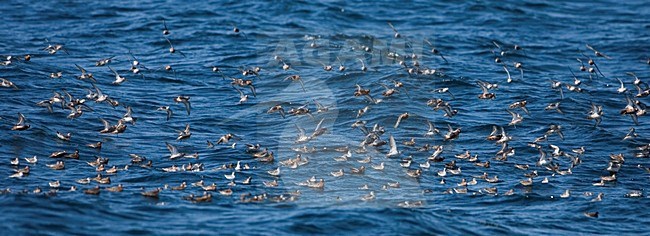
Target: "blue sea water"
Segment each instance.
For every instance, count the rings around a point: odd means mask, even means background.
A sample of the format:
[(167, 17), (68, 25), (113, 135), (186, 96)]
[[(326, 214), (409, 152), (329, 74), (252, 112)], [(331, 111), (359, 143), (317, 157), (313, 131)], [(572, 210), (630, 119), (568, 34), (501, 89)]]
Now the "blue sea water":
[[(620, 77), (633, 97), (637, 92), (627, 72), (634, 72), (643, 82), (650, 80), (650, 5), (645, 1), (412, 1), (402, 2), (276, 1), (189, 2), (185, 1), (1, 1), (0, 55), (32, 56), (31, 61), (15, 60), (0, 68), (0, 77), (12, 81), (18, 89), (0, 87), (0, 188), (12, 191), (0, 195), (0, 228), (2, 235), (133, 234), (141, 235), (218, 234), (440, 234), (463, 235), (603, 234), (648, 235), (650, 205), (646, 192), (650, 183), (648, 158), (634, 158), (635, 148), (649, 143), (648, 117), (640, 116), (638, 125), (618, 112), (626, 105), (625, 95), (617, 93)], [(586, 152), (570, 175), (559, 175), (535, 165), (540, 153), (527, 145), (547, 130), (550, 124), (562, 125), (564, 140), (553, 134), (541, 145), (550, 154), (549, 144), (557, 145), (566, 152), (584, 145)], [(95, 75), (97, 87), (121, 104), (116, 107), (88, 100), (89, 109), (78, 119), (65, 118), (71, 112), (54, 105), (53, 113), (35, 104), (65, 90), (77, 98), (84, 98), (92, 83), (76, 79), (79, 74), (76, 63)], [(152, 169), (134, 165), (111, 176), (112, 183), (101, 188), (123, 184), (124, 191), (116, 194), (104, 190), (97, 196), (82, 193), (98, 184), (80, 185), (76, 180), (97, 175), (96, 169), (85, 163), (99, 156), (111, 159), (106, 167), (130, 165), (130, 154), (142, 155), (153, 161)], [(357, 119), (386, 127), (382, 140), (395, 136), (401, 157), (386, 159), (387, 147), (367, 147), (368, 153), (354, 152), (364, 138), (362, 131), (350, 127)], [(415, 137), (416, 145), (444, 145), (444, 163), (434, 163), (417, 178), (408, 177), (399, 160), (411, 156), (413, 171), (432, 154), (401, 144)], [(514, 138), (508, 144), (517, 151), (506, 161), (493, 160), (500, 146), (484, 139), (495, 125), (503, 127)], [(467, 150), (492, 164), (490, 168), (478, 167), (466, 160), (456, 160), (463, 173), (446, 176), (444, 186), (436, 172)], [(203, 190), (190, 184), (200, 180), (233, 190), (231, 197), (214, 192), (211, 203), (193, 203), (183, 199), (190, 194), (203, 195)], [(100, 134), (103, 118), (114, 124), (126, 111), (123, 105), (131, 106), (137, 122), (120, 135)], [(258, 76), (245, 76), (255, 84), (256, 96), (247, 88), (240, 88), (250, 98), (239, 105), (240, 93), (232, 87), (230, 77), (244, 78), (239, 68), (262, 68)], [(605, 175), (610, 153), (626, 157), (616, 182), (600, 187), (591, 185)], [(468, 186), (468, 194), (442, 194), (462, 180), (485, 173), (499, 176), (500, 183), (491, 184), (479, 179), (477, 185)], [(462, 129), (459, 139), (444, 142), (442, 136), (424, 137), (429, 119), (445, 134), (448, 125)], [(296, 156), (295, 148), (306, 146), (330, 150), (301, 154), (310, 162), (293, 170), (279, 162)], [(50, 152), (79, 150), (80, 160), (65, 160), (65, 170), (54, 171), (44, 165), (54, 163)], [(245, 151), (246, 145), (258, 143), (275, 153), (275, 163), (261, 163)], [(295, 144), (298, 126), (311, 133), (321, 119), (328, 132), (304, 144)], [(522, 123), (509, 127), (508, 104), (525, 99), (530, 114), (514, 109), (525, 118)], [(564, 99), (551, 86), (550, 79), (573, 84), (572, 69), (581, 80), (582, 94), (564, 89)], [(443, 98), (459, 112), (451, 119), (427, 106), (428, 99)], [(267, 114), (268, 108), (280, 103), (288, 111), (306, 104), (314, 116)], [(499, 84), (494, 100), (478, 100), (479, 80)], [(162, 190), (157, 200), (141, 196), (142, 191), (186, 182), (191, 186), (182, 191)], [(203, 172), (162, 172), (162, 168), (190, 163), (204, 163)], [(128, 79), (120, 85), (113, 85), (114, 76), (107, 66), (95, 67), (96, 60), (115, 56), (109, 66)], [(234, 171), (219, 168), (239, 161), (253, 168), (236, 172), (235, 187), (223, 176)], [(170, 160), (166, 142), (189, 154), (198, 153), (199, 159)], [(604, 76), (579, 71), (578, 57), (587, 62), (587, 56), (593, 58)], [(603, 119), (597, 127), (587, 117), (592, 103), (603, 107)], [(362, 96), (353, 96), (357, 84), (371, 91), (372, 97), (383, 101), (373, 105)], [(416, 60), (422, 69), (436, 69), (435, 75), (409, 74), (400, 60), (410, 69)], [(382, 97), (383, 85), (392, 86), (396, 80), (405, 86), (393, 97)], [(494, 52), (506, 51), (500, 58), (508, 67), (514, 81), (508, 84), (501, 64), (494, 63)], [(32, 127), (25, 131), (10, 131), (21, 112)], [(205, 140), (215, 141), (229, 132), (239, 136), (227, 143), (208, 148)], [(344, 154), (330, 149), (348, 145), (353, 156), (343, 163), (333, 159)], [(298, 185), (312, 177), (326, 181), (323, 190)], [(144, 66), (139, 76), (130, 72), (130, 51)], [(191, 96), (191, 115), (186, 114), (184, 106), (172, 100), (179, 95)], [(267, 195), (269, 199), (256, 203), (241, 202), (241, 194)], [(523, 173), (539, 172), (532, 187), (522, 187)], [(9, 178), (15, 168), (31, 167), (28, 177)], [(176, 141), (177, 134), (190, 123), (192, 135), (188, 140)], [(273, 196), (286, 195), (300, 191), (295, 201), (273, 202)], [(178, 52), (171, 54), (163, 33), (163, 19), (170, 31), (168, 38)], [(564, 114), (543, 110), (550, 103), (560, 101)], [(42, 48), (61, 43), (66, 50), (50, 54)], [(597, 57), (584, 46), (588, 43), (612, 59)], [(47, 182), (61, 180), (61, 186), (54, 196)], [(632, 140), (621, 140), (633, 126), (639, 136)], [(97, 141), (105, 142), (101, 152), (84, 146)], [(167, 105), (175, 112), (168, 122), (164, 111), (155, 110)], [(394, 129), (397, 117), (406, 111), (411, 116)], [(72, 133), (71, 141), (58, 140), (55, 132)], [(399, 207), (404, 201), (421, 202), (422, 206), (410, 208)], [(284, 78), (300, 74), (305, 87)], [(498, 187), (499, 195), (481, 194), (486, 187)], [(643, 198), (624, 197), (631, 190), (643, 191)], [(331, 108), (318, 114), (314, 100)], [(37, 155), (38, 164), (27, 164), (22, 158)], [(367, 167), (363, 175), (351, 174), (350, 168)], [(369, 167), (382, 161), (387, 166), (383, 172)], [(563, 171), (568, 168), (567, 158), (556, 159)], [(433, 54), (427, 38), (446, 58)], [(360, 200), (372, 190), (377, 197), (371, 201)], [(400, 188), (381, 189), (385, 184), (399, 182)], [(266, 173), (278, 167), (282, 171), (278, 178)], [(454, 96), (433, 91), (447, 86)], [(516, 169), (513, 164), (530, 164), (528, 171)], [(396, 38), (387, 22), (391, 22), (402, 37)], [(20, 157), (20, 167), (11, 166), (10, 159)], [(523, 63), (523, 79), (513, 63)], [(277, 180), (278, 187), (266, 187), (263, 182)], [(584, 212), (599, 212), (599, 218), (585, 217)], [(344, 177), (334, 177), (329, 173), (343, 169)], [(357, 111), (369, 106), (367, 113), (357, 118)], [(567, 188), (572, 194), (570, 198), (559, 197)], [(598, 193), (604, 193), (603, 201), (592, 201)], [(61, 71), (62, 78), (50, 78), (51, 73)], [(226, 79), (211, 69), (217, 65)], [(333, 71), (323, 71), (323, 65), (332, 65)], [(357, 162), (370, 156), (371, 164)], [(240, 183), (251, 175), (251, 185)], [(362, 72), (360, 59), (369, 70)], [(398, 60), (386, 56), (398, 53)], [(283, 71), (283, 62), (292, 68)], [(512, 196), (502, 195), (513, 188)], [(367, 183), (369, 190), (358, 189)]]

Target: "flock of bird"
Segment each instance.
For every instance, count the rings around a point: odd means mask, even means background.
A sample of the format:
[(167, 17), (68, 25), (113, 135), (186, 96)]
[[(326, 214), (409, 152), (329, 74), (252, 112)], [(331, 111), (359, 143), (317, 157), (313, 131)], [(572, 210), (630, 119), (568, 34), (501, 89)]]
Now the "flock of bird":
[[(215, 141), (206, 141), (207, 148), (220, 146), (237, 149), (237, 142), (247, 142), (245, 149), (240, 150), (251, 158), (222, 163), (214, 169), (204, 170), (206, 160), (200, 159), (200, 153), (184, 153), (174, 143), (192, 138), (192, 127), (202, 124), (186, 124), (184, 130), (179, 130), (176, 140), (164, 143), (170, 154), (166, 158), (180, 162), (169, 166), (163, 166), (156, 163), (157, 158), (135, 153), (130, 154), (130, 164), (123, 166), (111, 165), (108, 158), (101, 157), (102, 141), (83, 144), (96, 152), (73, 150), (55, 150), (51, 153), (30, 157), (12, 157), (9, 161), (13, 171), (9, 178), (26, 179), (39, 174), (31, 171), (34, 166), (43, 163), (53, 171), (65, 170), (68, 162), (85, 162), (95, 169), (88, 176), (70, 183), (54, 180), (48, 183), (46, 189), (16, 190), (19, 186), (3, 189), (0, 193), (44, 194), (54, 196), (63, 191), (79, 191), (89, 195), (98, 195), (104, 192), (121, 192), (131, 186), (111, 181), (113, 175), (128, 175), (131, 168), (143, 168), (158, 172), (189, 172), (220, 171), (228, 184), (218, 187), (213, 180), (205, 179), (173, 186), (167, 185), (138, 190), (143, 197), (156, 198), (168, 191), (186, 191), (185, 199), (194, 203), (212, 201), (214, 191), (226, 196), (238, 194), (240, 202), (281, 202), (298, 200), (302, 192), (308, 189), (321, 190), (328, 188), (323, 174), (339, 179), (349, 175), (381, 175), (386, 168), (403, 169), (403, 175), (417, 181), (424, 175), (434, 176), (444, 188), (443, 194), (500, 195), (514, 195), (517, 189), (528, 192), (533, 185), (547, 184), (553, 178), (569, 175), (584, 162), (589, 146), (573, 147), (566, 150), (554, 143), (565, 139), (562, 125), (550, 123), (541, 136), (530, 139), (527, 146), (540, 154), (536, 157), (518, 158), (516, 162), (508, 161), (517, 152), (509, 143), (514, 138), (507, 130), (515, 128), (530, 116), (528, 100), (511, 101), (509, 106), (500, 108), (512, 116), (510, 123), (493, 126), (492, 132), (485, 134), (485, 141), (502, 147), (492, 157), (473, 154), (470, 149), (460, 153), (449, 153), (445, 150), (464, 133), (462, 127), (454, 127), (449, 123), (440, 130), (433, 121), (426, 120), (427, 129), (422, 130), (417, 139), (439, 143), (419, 146), (414, 137), (399, 143), (394, 136), (405, 122), (414, 122), (415, 113), (388, 114), (395, 123), (389, 131), (380, 123), (373, 124), (363, 119), (374, 107), (392, 97), (409, 98), (409, 88), (401, 81), (414, 80), (416, 76), (441, 75), (445, 72), (424, 66), (417, 54), (405, 55), (388, 50), (378, 54), (393, 61), (402, 79), (380, 84), (383, 89), (380, 93), (373, 91), (366, 85), (357, 84), (349, 90), (363, 107), (356, 111), (350, 128), (361, 135), (359, 142), (330, 148), (317, 148), (309, 143), (330, 132), (319, 114), (325, 114), (337, 108), (314, 100), (297, 107), (291, 107), (291, 103), (279, 103), (269, 106), (265, 115), (289, 121), (290, 116), (313, 120), (315, 125), (313, 131), (296, 125), (297, 135), (292, 147), (295, 157), (276, 157), (274, 151), (263, 145), (231, 133), (224, 134)], [(598, 61), (614, 59), (590, 45), (584, 45), (589, 54), (577, 53), (576, 65), (568, 65), (573, 82), (551, 81), (545, 89), (557, 96), (557, 101), (547, 105), (544, 111), (565, 114), (561, 104), (566, 92), (581, 93), (582, 80), (615, 80), (621, 84), (612, 94), (628, 102), (618, 113), (631, 118), (632, 125), (639, 125), (639, 119), (646, 115), (647, 105), (640, 100), (650, 95), (650, 86), (633, 72), (621, 76), (629, 79), (607, 77), (598, 65)], [(52, 96), (33, 103), (52, 113), (62, 109), (68, 112), (67, 118), (74, 120), (89, 112), (101, 109), (102, 103), (114, 108), (123, 107), (126, 112), (115, 122), (100, 118), (104, 128), (96, 131), (102, 136), (113, 135), (117, 138), (138, 123), (137, 112), (100, 88), (101, 81), (82, 65), (74, 64), (78, 71), (76, 79), (86, 82), (87, 93), (83, 98), (65, 90), (55, 91)], [(271, 180), (262, 182), (264, 188), (279, 187), (283, 172), (310, 164), (308, 156), (319, 152), (338, 153), (329, 161), (339, 163), (357, 163), (361, 166), (322, 173), (295, 184), (306, 189), (274, 195), (265, 193), (255, 194), (244, 191), (235, 194), (233, 187), (239, 185), (259, 185), (250, 173), (257, 172)], [(209, 69), (224, 81), (229, 82), (238, 97), (237, 104), (244, 104), (257, 97), (256, 85), (266, 70), (281, 70), (292, 74), (282, 78), (268, 79), (286, 83), (298, 83), (304, 93), (308, 91), (299, 70), (295, 69), (283, 56), (275, 55), (273, 59), (278, 64), (278, 68), (240, 67), (241, 76), (231, 77), (221, 67), (215, 66)], [(506, 83), (525, 79), (525, 62), (511, 60), (512, 55), (529, 53), (521, 45), (507, 45), (494, 41), (491, 48), (493, 62), (505, 71)], [(130, 71), (134, 77), (128, 78), (116, 70), (115, 57), (103, 58), (95, 61), (95, 69), (107, 68), (115, 79), (108, 86), (117, 86), (139, 78), (146, 79), (149, 69), (129, 51)], [(438, 96), (421, 105), (443, 113), (444, 118), (453, 119), (460, 111), (452, 105), (455, 98), (453, 89), (446, 86), (432, 89), (432, 95)], [(155, 109), (165, 121), (173, 120), (180, 110), (188, 116), (192, 115), (192, 100), (190, 96), (180, 94), (167, 100), (168, 104)], [(602, 174), (592, 186), (607, 186), (615, 184), (627, 157), (623, 152), (611, 154)], [(490, 166), (507, 164), (514, 171), (522, 172), (517, 184), (505, 190), (493, 186), (504, 181), (498, 174), (490, 171)], [(476, 80), (477, 101), (497, 99), (498, 83)], [(367, 192), (360, 200), (372, 201), (381, 195), (378, 191), (400, 187), (400, 183), (396, 181), (377, 186), (363, 185), (358, 188)], [(591, 103), (591, 110), (574, 119), (592, 119), (594, 130), (601, 124), (604, 112), (602, 105)], [(8, 129), (21, 135), (30, 135), (29, 131), (34, 126), (27, 117), (18, 112), (15, 124)], [(169, 36), (172, 32), (163, 20), (162, 34), (169, 47), (166, 53), (187, 58), (187, 54), (176, 48)], [(8, 68), (16, 64), (29, 63), (33, 55), (20, 56), (7, 56), (1, 65)], [(45, 56), (71, 52), (64, 44), (49, 44), (43, 49)], [(350, 71), (338, 57), (339, 68), (327, 63), (321, 63), (323, 74)], [(425, 40), (432, 55), (440, 58), (440, 63), (449, 63), (444, 54), (429, 41)], [(0, 88), (21, 90), (22, 85), (0, 77)], [(635, 158), (650, 158), (650, 144), (637, 147)], [(56, 138), (66, 142), (75, 142), (74, 134), (56, 131)], [(389, 22), (394, 38), (410, 45), (411, 41), (403, 35)], [(402, 207), (418, 207), (426, 203), (422, 199), (397, 203)], [(589, 201), (602, 201), (603, 193), (583, 192), (584, 197), (592, 197)], [(465, 165), (484, 170), (480, 175), (465, 174)], [(359, 59), (359, 73), (371, 73), (363, 59)], [(625, 193), (625, 197), (644, 197), (641, 189)], [(356, 44), (355, 50), (371, 53), (373, 48)], [(575, 193), (566, 188), (559, 197), (568, 199)], [(637, 135), (633, 127), (623, 140), (635, 139)], [(51, 79), (61, 79), (65, 72), (51, 72)], [(589, 217), (598, 217), (597, 211), (583, 213)], [(163, 65), (164, 70), (176, 73), (170, 65)], [(234, 26), (233, 33), (244, 36), (240, 29)], [(320, 47), (315, 37), (309, 47)], [(457, 176), (458, 182), (451, 182), (452, 176)], [(511, 74), (512, 69), (519, 71), (518, 75)], [(431, 189), (425, 189), (422, 193), (431, 193)], [(639, 166), (649, 172), (650, 168)]]

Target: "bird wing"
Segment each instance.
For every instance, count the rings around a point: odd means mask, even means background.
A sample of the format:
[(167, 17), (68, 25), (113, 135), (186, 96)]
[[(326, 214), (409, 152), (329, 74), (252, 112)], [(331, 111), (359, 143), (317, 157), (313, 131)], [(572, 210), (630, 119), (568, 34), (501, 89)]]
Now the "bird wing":
[(624, 84), (620, 78), (616, 78), (619, 82), (621, 86), (621, 88), (624, 88)]
[(172, 145), (168, 143), (166, 143), (167, 149), (170, 151), (171, 155), (174, 155), (178, 153), (177, 148)]
[(166, 41), (167, 41), (171, 48), (172, 47), (173, 49), (173, 46), (170, 40), (166, 37), (164, 37)]
[(231, 86), (238, 91), (240, 95), (240, 97), (244, 97), (244, 93), (239, 89), (234, 86)]
[(546, 152), (545, 152), (540, 148), (538, 149), (540, 153), (540, 160), (545, 159), (546, 157)]
[(599, 52), (593, 48), (593, 47), (588, 44), (586, 44), (586, 47), (591, 50), (595, 52)]
[(387, 22), (391, 29), (396, 33), (398, 32), (392, 24), (391, 22)]
[[(63, 91), (68, 98), (68, 100), (72, 101), (74, 99), (72, 95), (65, 90), (63, 90)], [(55, 92), (54, 91), (55, 95), (56, 96), (61, 97), (61, 95), (59, 93)]]
[(369, 133), (368, 129), (364, 126), (360, 126), (359, 129), (366, 135), (370, 134)]
[(435, 128), (434, 124), (428, 120), (427, 119), (427, 123), (429, 128), (428, 127), (428, 132), (433, 132)]
[(279, 111), (280, 115), (281, 113), (282, 118), (285, 118), (285, 113), (283, 108), (279, 109)]
[(298, 80), (300, 83), (304, 93), (305, 92), (306, 92), (304, 85), (304, 84), (301, 78), (298, 78)]
[(247, 86), (251, 87), (250, 88), (252, 93), (253, 93), (254, 97), (256, 97), (256, 89), (255, 88), (252, 84)]
[(104, 129), (109, 129), (111, 126), (109, 122), (102, 118), (99, 119), (102, 121), (102, 122), (104, 126)]
[(83, 73), (81, 74), (86, 74), (87, 72), (85, 69), (77, 64), (74, 65)]
[(403, 117), (404, 116), (400, 115), (397, 120), (395, 124), (394, 128), (398, 128), (398, 127), (400, 123), (403, 118)]
[(102, 97), (103, 95), (102, 91), (93, 83), (92, 85), (95, 89), (98, 95), (98, 97)]
[(516, 114), (513, 112), (509, 110), (505, 110), (513, 117), (514, 120), (516, 118)]
[(173, 114), (172, 110), (169, 108), (167, 110), (166, 108), (167, 116), (167, 120), (169, 120)]
[(597, 113), (598, 110), (596, 106), (592, 101), (590, 105), (591, 105), (591, 110), (593, 113)]
[(131, 50), (129, 50), (129, 53), (132, 58), (136, 61), (140, 61), (132, 54)]
[(322, 128), (322, 124), (323, 124), (324, 119), (323, 117), (317, 125), (315, 129), (315, 131), (320, 130)]
[(477, 83), (481, 88), (483, 92), (484, 93), (488, 93), (488, 90), (486, 86), (485, 87), (485, 82), (481, 81), (477, 81)]
[(492, 131), (490, 135), (495, 135), (498, 131), (498, 130), (497, 126), (493, 126), (492, 129)]
[(638, 125), (639, 123), (638, 122), (638, 118), (636, 114), (631, 114), (631, 116), (635, 124)]
[(24, 125), (25, 121), (25, 118), (23, 114), (22, 113), (18, 113), (19, 117), (17, 125), (20, 126)]
[(389, 139), (390, 151), (389, 153), (394, 154), (398, 153), (396, 142), (393, 136), (391, 135)]
[(313, 99), (314, 104), (316, 105), (318, 109), (322, 109), (325, 108), (322, 104), (317, 101), (318, 100)]
[(424, 43), (425, 42), (432, 47), (434, 46), (428, 39), (424, 39)]
[(119, 75), (116, 71), (109, 66), (107, 67), (113, 72), (116, 77), (120, 76)]
[(625, 73), (635, 78), (635, 79), (639, 79), (638, 78), (635, 73), (631, 72), (627, 72)]
[(508, 79), (509, 81), (511, 78), (511, 76), (509, 71), (505, 65), (503, 67), (506, 73), (507, 73)]
[(189, 116), (190, 114), (191, 106), (189, 100), (183, 100), (182, 102), (185, 106), (186, 110)]
[(299, 132), (300, 137), (301, 136), (305, 136), (305, 129), (300, 127), (296, 124), (295, 125), (298, 130)]

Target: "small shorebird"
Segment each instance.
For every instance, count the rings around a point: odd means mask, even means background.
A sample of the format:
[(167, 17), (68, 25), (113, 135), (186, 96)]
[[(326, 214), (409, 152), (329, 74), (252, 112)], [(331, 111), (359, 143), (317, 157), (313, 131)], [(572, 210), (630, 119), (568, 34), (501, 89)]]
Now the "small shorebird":
[(25, 117), (22, 113), (18, 113), (19, 118), (17, 123), (10, 129), (12, 130), (21, 131), (26, 130), (30, 128), (30, 125), (26, 124), (25, 123)]
[(168, 143), (166, 143), (167, 148), (170, 152), (170, 159), (174, 159), (181, 158), (186, 156), (186, 153), (179, 152), (176, 147)]
[(184, 57), (186, 57), (186, 56), (182, 51), (178, 50), (174, 47), (172, 43), (169, 39), (170, 38), (164, 37), (167, 42), (169, 45), (170, 46), (168, 51), (172, 54), (176, 53), (177, 52)]
[[(173, 99), (175, 103), (183, 103), (186, 109), (188, 115), (190, 115), (191, 105), (189, 99), (190, 101), (190, 97), (188, 96), (178, 96)], [(172, 116), (168, 114), (168, 117)]]

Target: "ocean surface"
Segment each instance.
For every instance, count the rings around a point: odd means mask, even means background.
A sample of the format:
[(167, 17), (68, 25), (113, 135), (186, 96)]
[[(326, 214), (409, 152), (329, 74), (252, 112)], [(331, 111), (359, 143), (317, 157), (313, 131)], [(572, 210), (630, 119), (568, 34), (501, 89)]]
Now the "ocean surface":
[[(640, 115), (637, 126), (629, 116), (618, 113), (626, 106), (626, 94), (617, 92), (622, 80), (632, 99), (637, 93), (630, 71), (644, 82), (650, 82), (650, 4), (646, 1), (451, 1), (361, 2), (319, 1), (94, 1), (8, 1), (0, 1), (2, 24), (0, 31), (0, 76), (16, 86), (0, 87), (0, 230), (2, 235), (91, 235), (332, 234), (553, 235), (594, 234), (649, 235), (650, 213), (648, 158), (635, 157), (636, 148), (650, 143), (649, 117)], [(541, 152), (528, 145), (554, 125), (561, 125), (564, 139), (553, 133), (538, 143), (550, 158), (553, 145), (583, 162), (572, 167), (570, 158), (562, 156), (550, 160), (560, 166), (556, 173), (536, 164)], [(395, 139), (400, 156), (387, 159), (390, 144), (358, 150), (365, 134), (351, 126), (357, 121), (365, 121), (368, 130), (377, 124), (386, 130), (379, 140)], [(52, 112), (36, 103), (53, 98), (54, 92), (86, 100), (81, 117), (69, 119), (70, 110), (54, 103)], [(494, 159), (501, 146), (485, 139), (495, 126), (502, 127), (512, 139), (508, 145), (516, 151), (504, 161)], [(125, 114), (129, 105), (136, 120), (121, 134), (103, 134), (101, 118), (113, 125)], [(625, 159), (614, 181), (594, 187), (607, 172), (610, 154), (623, 154)], [(245, 144), (258, 144), (274, 153), (275, 163), (262, 162), (247, 153)], [(218, 186), (210, 202), (186, 201), (188, 195), (203, 196), (204, 190), (191, 184), (200, 181)], [(444, 161), (421, 167), (434, 150), (418, 151), (424, 144), (443, 146)], [(448, 102), (457, 114), (451, 118), (427, 105), (427, 101), (438, 98)], [(94, 85), (120, 105), (114, 106), (85, 97)], [(299, 127), (310, 135), (320, 122), (327, 132), (304, 143), (296, 143)], [(117, 174), (99, 172), (88, 164), (98, 156), (111, 160), (104, 168), (118, 167)], [(256, 94), (248, 87), (236, 87), (249, 98), (242, 104), (231, 78), (252, 80)], [(198, 159), (170, 160), (166, 142), (188, 155), (198, 153)], [(477, 80), (497, 85), (494, 99), (477, 99), (482, 92)], [(202, 162), (203, 171), (164, 172), (163, 168)], [(99, 174), (111, 177), (111, 184), (81, 184), (76, 181)], [(79, 160), (49, 158), (51, 152), (79, 150)], [(453, 159), (463, 172), (439, 177), (438, 173)], [(294, 169), (280, 163), (299, 154), (309, 162)], [(491, 167), (485, 168), (455, 156), (467, 151)], [(587, 119), (592, 105), (602, 106), (602, 123)], [(131, 163), (130, 153), (146, 157), (153, 165), (147, 168)], [(11, 131), (21, 112), (30, 128), (24, 131)], [(449, 126), (463, 129), (457, 140), (444, 141)], [(301, 186), (312, 177), (325, 181), (323, 189)], [(81, 74), (75, 63), (94, 75), (96, 82), (76, 78)], [(173, 99), (181, 95), (190, 97), (191, 113)], [(177, 142), (178, 132), (190, 124), (192, 137)], [(385, 86), (392, 89), (396, 80), (404, 85), (392, 96), (384, 97)], [(429, 121), (436, 125), (441, 134), (425, 138)], [(370, 91), (373, 102), (366, 96), (354, 96), (357, 84)], [(291, 115), (288, 110), (306, 105), (310, 115)], [(286, 110), (286, 117), (266, 111), (279, 103)], [(530, 114), (508, 105), (525, 99)], [(574, 72), (583, 92), (570, 92), (564, 84), (574, 85)], [(512, 118), (507, 109), (524, 117), (520, 124), (508, 125)], [(31, 168), (28, 176), (11, 178), (16, 169)], [(163, 187), (157, 198), (144, 197), (141, 193)], [(485, 172), (501, 181), (491, 184), (478, 177)], [(45, 165), (64, 160), (64, 170), (53, 170)], [(229, 132), (237, 136), (224, 145), (216, 142)], [(127, 79), (118, 86), (109, 67)], [(532, 187), (519, 183), (535, 170)], [(130, 70), (134, 55), (140, 63), (138, 75)], [(563, 95), (551, 87), (551, 79), (562, 83)], [(100, 195), (85, 195), (84, 191), (100, 185)], [(174, 113), (168, 121), (160, 106), (169, 106)], [(544, 107), (558, 101), (563, 114)], [(106, 188), (123, 184), (123, 192), (106, 192)], [(56, 132), (72, 134), (69, 142), (57, 138)], [(104, 143), (101, 151), (85, 146), (100, 141)], [(630, 128), (635, 128), (636, 138), (623, 140)], [(96, 66), (97, 60), (114, 57), (106, 66)], [(457, 184), (475, 178), (478, 184), (462, 187)], [(231, 167), (239, 161), (251, 169), (235, 170)], [(594, 73), (580, 71), (580, 58)], [(188, 186), (184, 191), (170, 190), (184, 181)], [(342, 147), (350, 149), (348, 161), (334, 160), (347, 153)], [(406, 112), (410, 115), (394, 128), (399, 115)], [(37, 164), (28, 164), (23, 158), (37, 156)], [(50, 45), (63, 45), (62, 50), (42, 50)], [(353, 174), (352, 168), (366, 167), (364, 174)], [(242, 70), (259, 70), (258, 75), (243, 75)], [(406, 174), (418, 169), (422, 171), (417, 179)], [(399, 165), (409, 158), (413, 161), (408, 169)], [(632, 191), (642, 191), (641, 197), (626, 197)], [(47, 183), (60, 180), (60, 188), (51, 188)], [(515, 164), (529, 164), (529, 170), (516, 169)], [(316, 102), (330, 108), (318, 113)], [(235, 172), (234, 185), (224, 176)], [(581, 146), (586, 149), (582, 155), (571, 152)], [(496, 187), (499, 194), (488, 194), (485, 189)], [(384, 162), (384, 171), (370, 168)], [(441, 88), (449, 88), (451, 94), (435, 92)], [(267, 173), (280, 167), (279, 177)], [(402, 144), (415, 137), (414, 147)], [(597, 56), (586, 44), (608, 57)], [(513, 79), (508, 84), (504, 64)], [(585, 212), (598, 212), (598, 217), (587, 217)], [(9, 163), (14, 158), (20, 159), (18, 167)], [(359, 117), (357, 112), (366, 106), (368, 111)], [(343, 171), (342, 177), (333, 177), (332, 172)], [(303, 146), (316, 151), (297, 152)], [(170, 54), (168, 38), (176, 51)], [(232, 196), (219, 193), (231, 188)], [(164, 22), (170, 34), (163, 36)], [(569, 189), (571, 197), (559, 197)], [(302, 80), (286, 79), (297, 74)], [(62, 71), (60, 79), (50, 76)], [(276, 180), (277, 187), (265, 186)], [(586, 64), (590, 57), (596, 66)], [(252, 176), (248, 185), (241, 182)], [(358, 162), (370, 157), (370, 163)]]

